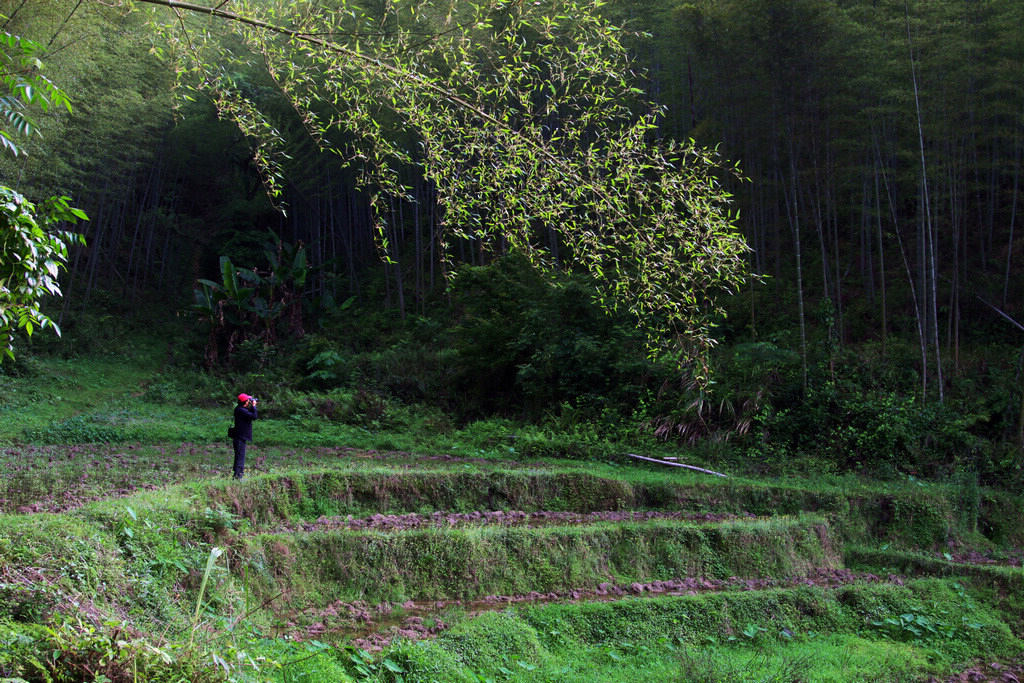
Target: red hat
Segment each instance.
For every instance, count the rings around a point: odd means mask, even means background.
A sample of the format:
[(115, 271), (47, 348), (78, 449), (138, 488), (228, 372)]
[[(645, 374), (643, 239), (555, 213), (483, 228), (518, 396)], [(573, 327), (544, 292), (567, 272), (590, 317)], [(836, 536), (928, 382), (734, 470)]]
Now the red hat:
[(240, 403), (244, 403), (249, 401), (251, 397), (244, 393), (240, 393), (237, 398)]

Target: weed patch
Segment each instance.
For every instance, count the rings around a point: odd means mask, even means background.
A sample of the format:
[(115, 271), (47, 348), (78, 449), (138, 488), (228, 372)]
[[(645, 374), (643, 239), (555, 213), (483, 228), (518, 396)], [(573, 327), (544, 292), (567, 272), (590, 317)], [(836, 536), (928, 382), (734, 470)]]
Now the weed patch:
[[(520, 681), (548, 680), (657, 681), (811, 680), (834, 681), (917, 680), (951, 669), (979, 648), (994, 657), (1013, 657), (1021, 647), (1000, 619), (942, 582), (923, 582), (905, 586), (853, 586), (836, 591), (811, 588), (632, 600), (607, 603), (551, 604), (482, 615), (453, 628), (431, 643), (401, 643), (380, 653), (380, 658), (394, 658), (393, 653), (415, 651), (442, 653), (453, 680), (465, 680), (466, 675)], [(872, 622), (914, 613), (940, 622), (945, 617), (969, 620), (968, 633), (929, 632), (891, 637)], [(407, 680), (421, 680), (414, 660), (405, 660)]]
[(498, 528), (411, 531), (390, 534), (334, 531), (296, 535), (265, 534), (247, 540), (239, 558), (250, 557), (264, 578), (258, 594), (267, 596), (286, 590), (292, 603), (308, 605), (314, 596), (330, 596), (334, 600), (392, 601), (484, 598), (489, 595), (560, 591), (597, 585), (604, 582), (629, 583), (693, 576), (728, 577), (801, 576), (818, 567), (836, 567), (839, 560), (822, 546), (823, 522), (808, 519), (705, 525), (655, 522), (616, 524), (546, 529)]

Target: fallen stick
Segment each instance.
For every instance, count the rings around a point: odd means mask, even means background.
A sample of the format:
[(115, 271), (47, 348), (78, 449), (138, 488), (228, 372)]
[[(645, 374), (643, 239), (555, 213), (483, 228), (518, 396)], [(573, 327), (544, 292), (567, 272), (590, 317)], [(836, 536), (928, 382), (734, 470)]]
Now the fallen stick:
[(727, 477), (728, 475), (718, 472), (702, 468), (681, 463), (667, 461), (629, 453), (625, 454), (633, 458), (656, 463), (676, 467), (681, 467), (696, 471), (721, 477)]

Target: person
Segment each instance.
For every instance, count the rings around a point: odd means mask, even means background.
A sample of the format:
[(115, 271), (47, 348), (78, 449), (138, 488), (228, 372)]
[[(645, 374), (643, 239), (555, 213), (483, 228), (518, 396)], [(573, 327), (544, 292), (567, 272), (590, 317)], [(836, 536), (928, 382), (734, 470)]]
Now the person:
[(244, 475), (246, 444), (252, 440), (252, 422), (258, 418), (257, 404), (258, 399), (244, 393), (237, 395), (238, 403), (234, 410), (234, 432), (233, 439), (234, 457), (233, 474), (235, 479), (241, 479)]

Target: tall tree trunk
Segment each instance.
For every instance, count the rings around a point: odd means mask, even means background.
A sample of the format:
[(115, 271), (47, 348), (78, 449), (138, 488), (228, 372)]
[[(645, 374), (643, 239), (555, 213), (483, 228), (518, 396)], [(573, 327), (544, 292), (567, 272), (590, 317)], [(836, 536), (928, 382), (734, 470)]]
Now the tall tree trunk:
[(881, 169), (876, 165), (876, 173), (874, 174), (877, 230), (879, 284), (880, 290), (880, 320), (882, 344), (882, 356), (886, 356), (887, 346), (887, 302), (885, 256), (880, 189), (878, 179)]
[(417, 304), (417, 310), (420, 315), (425, 314), (426, 293), (424, 288), (423, 267), (424, 258), (421, 219), (421, 209), (424, 199), (423, 179), (419, 174), (416, 178), (414, 191), (416, 199), (413, 208), (414, 256), (414, 293)]
[[(955, 373), (959, 373), (960, 327), (960, 312), (961, 240), (963, 217), (965, 212), (964, 203), (966, 192), (960, 193), (956, 170), (959, 166), (950, 162), (948, 174), (950, 221), (952, 225), (952, 237), (951, 244), (952, 248), (951, 261), (952, 273), (949, 297), (949, 308), (947, 330), (947, 347), (952, 351), (952, 366)], [(951, 155), (951, 161), (956, 155)]]
[(932, 219), (930, 199), (928, 189), (928, 180), (923, 133), (923, 127), (915, 62), (913, 51), (910, 23), (909, 1), (905, 0), (905, 9), (908, 45), (916, 115), (921, 169), (922, 195), (922, 202), (924, 210), (924, 218), (926, 261), (922, 263), (929, 275), (925, 293), (927, 303), (931, 308), (931, 327), (935, 347), (936, 375), (939, 403), (943, 402), (944, 394), (940, 345), (937, 318), (937, 251), (935, 230)]
[(878, 165), (886, 192), (894, 232), (905, 269), (912, 301), (914, 306), (915, 320), (918, 333), (921, 361), (922, 403), (927, 402), (928, 374), (928, 359), (926, 330), (910, 264), (899, 225), (899, 219), (896, 210), (896, 205), (888, 177), (881, 159), (881, 153), (880, 144), (876, 138), (876, 152), (878, 160)]
[(392, 262), (388, 267), (393, 275), (398, 309), (401, 318), (404, 319), (406, 315), (404, 288), (401, 263), (401, 232), (399, 223), (401, 219), (401, 201), (391, 197), (390, 201), (389, 224), (391, 236), (389, 249)]
[(794, 252), (797, 280), (797, 297), (800, 334), (802, 370), (802, 381), (804, 392), (808, 390), (808, 365), (805, 308), (803, 292), (802, 253), (800, 238), (799, 199), (794, 147), (791, 133), (789, 146), (790, 176), (790, 190), (786, 205), (794, 243)]
[[(827, 146), (825, 151), (826, 175), (825, 188), (826, 192), (825, 211), (833, 244), (833, 281), (835, 320), (835, 340), (836, 348), (841, 349), (845, 338), (842, 287), (843, 278), (839, 231), (839, 223), (836, 192), (838, 191), (835, 185), (832, 164), (832, 150)], [(830, 363), (834, 364), (834, 356)]]
[(1019, 182), (1021, 162), (1021, 147), (1019, 137), (1020, 128), (1015, 131), (1014, 150), (1014, 166), (1012, 192), (1011, 209), (1008, 232), (1007, 250), (1002, 297), (1002, 305), (1004, 309), (1007, 305), (1014, 240), (1015, 222), (1017, 211)]

